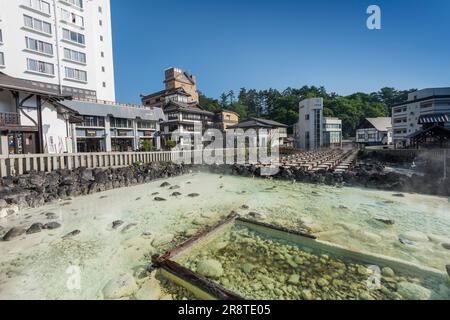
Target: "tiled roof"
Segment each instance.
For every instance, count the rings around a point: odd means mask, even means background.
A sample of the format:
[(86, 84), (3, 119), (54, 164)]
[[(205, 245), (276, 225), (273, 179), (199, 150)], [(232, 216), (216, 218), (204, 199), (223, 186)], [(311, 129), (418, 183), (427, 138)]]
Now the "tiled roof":
[(0, 88), (2, 89), (18, 91), (22, 91), (43, 96), (60, 99), (64, 98), (68, 99), (71, 96), (64, 96), (59, 93), (59, 90), (54, 88), (54, 85), (39, 83), (34, 81), (21, 79), (12, 77), (4, 73), (0, 72)]
[(118, 118), (130, 119), (134, 119), (139, 118), (143, 120), (147, 120), (158, 121), (166, 119), (164, 114), (161, 108), (143, 108), (125, 107), (120, 105), (104, 104), (97, 103), (91, 102), (86, 102), (75, 100), (65, 100), (60, 102), (61, 104), (70, 108), (76, 111), (81, 115), (94, 116), (112, 116)]
[(236, 125), (228, 127), (231, 129), (236, 128), (253, 128), (257, 127), (264, 128), (287, 128), (288, 126), (284, 124), (271, 120), (256, 118), (251, 118), (247, 120), (240, 123)]
[(389, 128), (392, 128), (392, 121), (390, 117), (379, 117), (377, 118), (366, 118), (366, 120), (372, 124), (376, 129), (378, 131), (379, 131), (383, 132), (388, 131)]

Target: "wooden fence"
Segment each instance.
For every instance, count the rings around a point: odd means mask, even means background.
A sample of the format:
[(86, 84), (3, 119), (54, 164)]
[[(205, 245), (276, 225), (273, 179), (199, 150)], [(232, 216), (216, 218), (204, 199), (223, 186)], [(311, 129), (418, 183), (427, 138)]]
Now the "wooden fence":
[(87, 153), (65, 154), (41, 154), (19, 155), (13, 155), (0, 157), (0, 177), (20, 175), (28, 171), (49, 172), (60, 169), (75, 169), (80, 167), (93, 168), (123, 167), (132, 165), (138, 161), (145, 163), (173, 161), (174, 153), (169, 151), (167, 152), (153, 152), (143, 153), (138, 152), (120, 153)]
[[(98, 168), (121, 167), (131, 166), (137, 162), (144, 164), (160, 162), (173, 162), (177, 161), (186, 163), (203, 164), (203, 150), (187, 151), (170, 151), (148, 152), (124, 152), (94, 153), (58, 154), (38, 154), (18, 155), (0, 156), (0, 177), (15, 176), (23, 174), (30, 171), (45, 172), (50, 172), (61, 169), (74, 169), (82, 167), (89, 168)], [(235, 154), (239, 151), (245, 150), (247, 153), (251, 149), (247, 149), (216, 149), (212, 154), (221, 156), (231, 152)], [(251, 148), (253, 152), (258, 152), (258, 148)]]

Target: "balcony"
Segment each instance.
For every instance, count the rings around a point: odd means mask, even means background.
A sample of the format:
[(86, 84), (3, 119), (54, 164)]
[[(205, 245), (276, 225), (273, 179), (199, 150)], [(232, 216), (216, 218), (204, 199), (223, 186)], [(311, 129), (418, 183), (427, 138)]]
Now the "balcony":
[(20, 126), (20, 115), (17, 113), (6, 113), (2, 112), (1, 114), (0, 112), (0, 127)]

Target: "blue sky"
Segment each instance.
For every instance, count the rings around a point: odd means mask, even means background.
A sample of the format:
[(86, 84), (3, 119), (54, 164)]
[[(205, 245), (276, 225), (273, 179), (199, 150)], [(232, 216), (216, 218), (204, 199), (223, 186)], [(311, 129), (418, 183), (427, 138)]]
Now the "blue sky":
[[(172, 66), (181, 67), (197, 76), (199, 89), (207, 95), (218, 98), (222, 92), (243, 87), (258, 89), (296, 87), (307, 85), (325, 86), (328, 90), (344, 95), (359, 91), (372, 92), (386, 85), (402, 89), (442, 86), (450, 86), (450, 0), (388, 0), (384, 1), (346, 0), (225, 0), (221, 1), (215, 0), (111, 0), (113, 27), (113, 38), (117, 101), (123, 102), (139, 102), (139, 93), (149, 93), (163, 89), (163, 70)], [(382, 12), (382, 30), (368, 30), (366, 26), (366, 8), (372, 4), (380, 5)]]

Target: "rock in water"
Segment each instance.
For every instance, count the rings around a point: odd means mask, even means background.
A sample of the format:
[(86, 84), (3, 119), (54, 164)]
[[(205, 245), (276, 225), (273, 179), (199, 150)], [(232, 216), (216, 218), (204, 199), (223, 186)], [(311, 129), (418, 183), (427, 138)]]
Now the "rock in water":
[(208, 260), (203, 260), (197, 263), (197, 272), (201, 275), (205, 276), (206, 277), (215, 279), (219, 278), (223, 275), (224, 271), (220, 262), (216, 260), (212, 259), (206, 259)]
[(304, 289), (303, 291), (302, 289), (301, 295), (303, 300), (313, 300), (314, 298), (314, 297), (310, 290)]
[(394, 225), (395, 223), (395, 221), (387, 218), (380, 217), (376, 217), (375, 220), (379, 222), (383, 223), (387, 225)]
[(150, 279), (144, 282), (140, 289), (136, 292), (135, 297), (138, 300), (158, 300), (160, 299), (162, 294), (160, 284), (154, 277), (151, 277)]
[(399, 197), (403, 198), (406, 196), (404, 194), (398, 193), (397, 194), (393, 194), (394, 197)]
[(152, 246), (157, 247), (165, 245), (170, 243), (174, 239), (174, 235), (172, 234), (167, 233), (165, 234), (156, 235), (152, 242)]
[(412, 248), (415, 247), (417, 247), (417, 244), (414, 242), (407, 239), (401, 238), (399, 238), (399, 242), (404, 245)]
[(180, 186), (176, 185), (171, 187), (170, 186), (169, 190), (175, 190), (180, 189)]
[(130, 223), (132, 224), (129, 224), (122, 229), (121, 232), (124, 233), (128, 232), (128, 231), (137, 226), (138, 225), (134, 223)]
[(447, 273), (449, 276), (450, 278), (450, 265), (446, 265), (446, 269)]
[(159, 197), (155, 197), (154, 200), (159, 202), (166, 201), (166, 199)]
[(241, 268), (243, 272), (247, 274), (251, 274), (252, 272), (255, 268), (255, 266), (249, 263), (244, 263), (246, 264), (243, 264)]
[(176, 197), (183, 195), (179, 192), (175, 192), (171, 194), (171, 196)]
[(4, 235), (3, 240), (4, 241), (10, 241), (24, 234), (27, 231), (24, 229), (15, 227), (11, 229)]
[(82, 232), (79, 230), (75, 230), (71, 232), (64, 236), (63, 235), (63, 239), (67, 239), (72, 238), (80, 234)]
[(406, 232), (400, 236), (400, 238), (409, 240), (415, 242), (428, 242), (429, 240), (429, 238), (424, 233), (417, 231), (408, 231), (410, 232)]
[(401, 295), (404, 298), (408, 300), (428, 300), (430, 299), (432, 294), (431, 290), (430, 290), (419, 285), (407, 282), (402, 282), (398, 284), (397, 289), (397, 293)]
[(37, 233), (41, 232), (44, 227), (45, 226), (41, 223), (36, 223), (32, 225), (31, 225), (29, 229), (26, 232), (28, 235)]
[(394, 270), (388, 267), (386, 267), (382, 269), (382, 275), (388, 277), (393, 277), (395, 276), (395, 272), (393, 271)]
[(44, 225), (44, 229), (52, 230), (57, 229), (61, 227), (61, 224), (60, 224), (56, 222), (52, 222), (48, 223)]
[(293, 285), (297, 285), (298, 284), (300, 280), (300, 276), (297, 274), (293, 274), (293, 276), (292, 274), (288, 280), (288, 283)]
[(47, 219), (52, 220), (54, 220), (58, 218), (58, 216), (54, 213), (50, 212), (45, 214), (47, 218)]
[(102, 290), (104, 298), (109, 300), (118, 299), (125, 297), (131, 296), (138, 288), (134, 278), (129, 274), (123, 274), (118, 277), (109, 281), (106, 285)]
[(163, 183), (159, 186), (162, 188), (170, 186), (170, 183), (166, 182)]
[(188, 197), (195, 198), (195, 197), (199, 197), (200, 195), (197, 193), (192, 193), (188, 195)]
[(444, 249), (450, 250), (450, 243), (443, 243), (442, 246)]
[(125, 223), (121, 220), (117, 220), (112, 223), (112, 228), (114, 229), (116, 229)]

